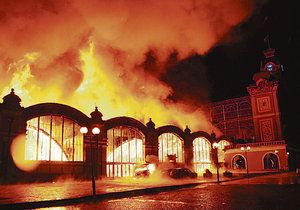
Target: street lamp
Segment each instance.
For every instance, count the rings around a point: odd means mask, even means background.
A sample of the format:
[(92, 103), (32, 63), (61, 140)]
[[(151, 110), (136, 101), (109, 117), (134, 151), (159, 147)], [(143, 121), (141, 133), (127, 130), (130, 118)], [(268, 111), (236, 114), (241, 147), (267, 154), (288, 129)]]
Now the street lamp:
[(219, 179), (219, 165), (218, 154), (218, 150), (219, 144), (215, 142), (214, 144), (213, 142), (213, 146), (215, 157), (217, 169), (217, 182), (218, 184), (220, 180)]
[(86, 127), (81, 127), (80, 129), (80, 133), (84, 134), (85, 135), (89, 138), (90, 142), (90, 148), (91, 152), (90, 150), (91, 162), (91, 167), (92, 183), (92, 188), (93, 196), (97, 195), (96, 194), (95, 175), (94, 174), (94, 160), (92, 152), (92, 140), (93, 135), (95, 135), (99, 134), (100, 133), (100, 129), (98, 127), (94, 127), (92, 130), (92, 135), (86, 135), (88, 132), (88, 128)]
[(250, 146), (245, 147), (247, 148), (241, 147), (241, 150), (245, 152), (246, 164), (246, 166), (247, 178), (249, 174), (248, 167), (248, 163), (247, 152), (250, 151), (251, 147), (250, 149)]

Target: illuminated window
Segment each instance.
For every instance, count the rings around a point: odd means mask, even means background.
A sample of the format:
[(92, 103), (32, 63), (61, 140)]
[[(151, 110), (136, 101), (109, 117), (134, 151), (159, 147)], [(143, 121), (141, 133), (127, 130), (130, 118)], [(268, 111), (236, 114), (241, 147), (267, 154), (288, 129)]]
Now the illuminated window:
[(218, 149), (218, 159), (219, 163), (221, 163), (225, 162), (225, 152), (224, 150), (225, 146), (230, 145), (230, 144), (229, 142), (225, 140), (221, 140), (220, 142), (219, 140), (218, 146), (219, 144)]
[(205, 138), (204, 137), (200, 137), (193, 140), (194, 160), (194, 168), (197, 173), (201, 173), (205, 172), (205, 169), (210, 169), (211, 165), (211, 156), (210, 158), (211, 145), (209, 141)]
[(133, 176), (134, 168), (137, 164), (145, 162), (145, 156), (144, 147), (145, 137), (141, 132), (134, 128), (126, 126), (118, 126), (120, 127), (115, 127), (107, 131), (108, 142), (107, 153), (107, 177), (118, 177)]
[(27, 127), (25, 147), (25, 160), (61, 161), (83, 161), (83, 135), (79, 132), (80, 126), (74, 122), (69, 119), (62, 116), (41, 116), (27, 121)]
[(244, 157), (240, 155), (236, 155), (233, 159), (232, 161), (233, 169), (246, 169), (245, 159)]
[[(183, 159), (183, 142), (179, 137), (172, 133), (163, 133), (165, 134), (161, 134), (158, 139), (159, 143), (159, 161), (162, 162), (174, 161), (179, 162), (184, 162)], [(174, 159), (171, 158), (175, 157), (174, 158)]]

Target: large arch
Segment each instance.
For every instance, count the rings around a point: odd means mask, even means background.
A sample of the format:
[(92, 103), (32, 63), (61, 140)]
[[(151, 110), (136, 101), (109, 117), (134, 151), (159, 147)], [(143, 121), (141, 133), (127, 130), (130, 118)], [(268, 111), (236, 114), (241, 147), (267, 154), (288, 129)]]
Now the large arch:
[(156, 129), (157, 133), (158, 143), (158, 153), (159, 161), (162, 162), (168, 162), (168, 161), (181, 163), (184, 162), (184, 147), (185, 133), (179, 128), (175, 126), (171, 125), (166, 125), (168, 126), (163, 126)]
[(162, 134), (158, 136), (158, 153), (159, 161), (162, 162), (176, 162), (180, 163), (184, 162), (184, 142), (182, 138), (180, 137), (175, 133), (168, 132), (166, 133), (162, 133)]
[(170, 125), (165, 125), (167, 126), (162, 126), (157, 128), (156, 130), (157, 132), (157, 136), (159, 136), (164, 133), (173, 133), (180, 137), (183, 140), (185, 140), (185, 132), (184, 134), (183, 130), (176, 126)]
[(243, 170), (241, 169), (246, 169), (247, 165), (246, 163), (246, 159), (243, 155), (239, 154), (235, 155), (232, 159), (231, 164), (232, 162), (232, 169)]
[(27, 107), (24, 111), (26, 121), (40, 116), (53, 115), (64, 116), (74, 121), (81, 126), (85, 126), (89, 124), (90, 118), (80, 111), (70, 106), (62, 104), (56, 103), (40, 103), (42, 104), (38, 104)]
[(197, 173), (202, 173), (207, 169), (211, 169), (211, 143), (207, 138), (202, 135), (203, 136), (199, 136), (193, 139), (193, 162), (194, 168)]
[(276, 170), (274, 169), (278, 170), (279, 168), (279, 158), (277, 154), (270, 152), (266, 153), (263, 157), (263, 161), (264, 169), (269, 170)]
[(84, 157), (83, 156), (84, 151), (83, 150), (83, 134), (80, 133), (80, 125), (74, 121), (70, 119), (63, 116), (53, 115), (41, 115), (43, 116), (38, 116), (31, 119), (27, 120), (26, 126), (25, 155), (25, 160), (44, 161), (83, 161)]
[(129, 117), (121, 116), (123, 117), (119, 117), (108, 119), (110, 120), (105, 121), (105, 129), (108, 130), (114, 127), (119, 126), (129, 126), (135, 128), (136, 128), (142, 132), (145, 136), (147, 132), (147, 128), (144, 124), (137, 120), (133, 118)]
[(209, 141), (211, 144), (213, 140), (211, 135), (204, 131), (198, 131), (191, 134), (191, 139), (193, 140), (199, 137), (203, 137)]
[(123, 125), (117, 125), (107, 130), (107, 146), (106, 169), (108, 177), (118, 177), (133, 176), (134, 172), (134, 167), (139, 164), (144, 163), (145, 159), (145, 136), (138, 128), (121, 124)]

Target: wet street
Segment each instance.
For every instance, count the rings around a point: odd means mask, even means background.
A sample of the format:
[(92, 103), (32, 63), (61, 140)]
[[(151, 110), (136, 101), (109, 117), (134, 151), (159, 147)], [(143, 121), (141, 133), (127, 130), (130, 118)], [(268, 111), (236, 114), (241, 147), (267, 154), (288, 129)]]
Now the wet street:
[(156, 194), (119, 199), (103, 201), (96, 203), (91, 203), (55, 208), (56, 209), (133, 209), (217, 209), (300, 209), (300, 177), (292, 173), (286, 173), (284, 174), (280, 174), (256, 177), (247, 179), (225, 182), (221, 184), (205, 184), (192, 188), (188, 188), (174, 191), (162, 192)]

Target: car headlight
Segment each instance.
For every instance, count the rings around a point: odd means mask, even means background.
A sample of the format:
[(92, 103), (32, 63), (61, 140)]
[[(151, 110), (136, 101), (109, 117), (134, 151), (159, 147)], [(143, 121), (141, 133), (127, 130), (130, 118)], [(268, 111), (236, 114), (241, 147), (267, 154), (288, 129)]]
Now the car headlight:
[(152, 173), (156, 170), (154, 169), (156, 169), (155, 164), (149, 164), (148, 167), (149, 172)]

